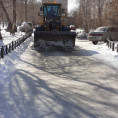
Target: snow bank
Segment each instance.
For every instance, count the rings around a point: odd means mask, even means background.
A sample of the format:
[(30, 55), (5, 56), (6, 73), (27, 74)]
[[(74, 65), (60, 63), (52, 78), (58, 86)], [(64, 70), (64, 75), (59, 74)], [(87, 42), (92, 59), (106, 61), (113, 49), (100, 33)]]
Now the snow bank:
[(3, 40), (0, 40), (0, 47), (4, 46)]
[(23, 36), (25, 33), (22, 33), (18, 30), (19, 31), (14, 34), (16, 35), (10, 35), (10, 33), (8, 31), (7, 33), (5, 29), (7, 28), (5, 26), (4, 28), (0, 26), (1, 28), (1, 33), (3, 38), (2, 42), (0, 39), (0, 47), (10, 43), (13, 41), (14, 41)]
[(77, 38), (87, 38), (87, 33), (83, 32), (78, 34), (77, 33)]
[[(85, 44), (85, 49), (91, 50), (95, 51), (99, 53), (97, 56), (97, 58), (101, 59), (102, 60), (106, 63), (108, 63), (114, 67), (118, 68), (118, 54), (115, 48), (115, 51), (112, 51), (112, 49), (109, 49), (107, 45), (105, 44), (107, 43), (99, 42), (98, 45), (94, 45), (90, 42), (92, 41), (87, 41), (90, 43), (87, 44), (83, 43), (84, 46)], [(91, 51), (90, 53), (92, 53)]]
[(86, 34), (85, 30), (81, 29), (76, 29), (77, 37), (78, 38), (87, 38), (87, 32)]
[(0, 62), (0, 83), (5, 81), (3, 80), (7, 78), (8, 78), (11, 72), (12, 73), (15, 69), (13, 62), (13, 61), (10, 57), (6, 56), (6, 57), (3, 58), (5, 59), (1, 59)]
[(109, 47), (108, 49), (108, 45), (107, 47), (105, 42), (104, 44), (99, 45), (98, 48), (99, 54), (100, 52), (103, 56), (102, 59), (104, 56), (105, 59), (110, 61), (112, 63), (118, 63), (118, 53), (117, 53), (115, 48), (115, 51), (112, 51)]
[(3, 83), (10, 80), (8, 80), (9, 76), (15, 71), (16, 64), (17, 65), (21, 55), (24, 53), (27, 48), (29, 44), (29, 42), (33, 40), (32, 36), (31, 38), (29, 38), (18, 47), (13, 51), (10, 51), (12, 52), (7, 55), (3, 57), (5, 58), (1, 59), (0, 60), (0, 84), (5, 84)]

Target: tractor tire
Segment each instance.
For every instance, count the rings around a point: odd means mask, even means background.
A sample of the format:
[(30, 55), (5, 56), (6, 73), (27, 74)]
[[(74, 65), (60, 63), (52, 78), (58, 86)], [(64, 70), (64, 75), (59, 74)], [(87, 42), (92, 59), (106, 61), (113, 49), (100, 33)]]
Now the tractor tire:
[(98, 44), (98, 41), (92, 41), (93, 44), (96, 45)]

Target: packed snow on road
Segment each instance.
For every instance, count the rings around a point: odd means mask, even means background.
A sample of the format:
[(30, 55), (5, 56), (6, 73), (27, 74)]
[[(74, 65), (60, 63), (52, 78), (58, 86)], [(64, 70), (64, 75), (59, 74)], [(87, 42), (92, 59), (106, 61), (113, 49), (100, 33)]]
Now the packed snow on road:
[[(94, 45), (89, 41), (85, 39), (76, 39), (76, 46), (74, 52), (66, 52), (58, 50), (51, 50), (43, 52), (37, 52), (33, 47), (33, 36), (28, 38), (24, 43), (2, 59), (0, 59), (0, 118), (118, 118), (118, 85), (117, 87), (118, 79), (118, 53), (114, 51), (113, 53), (104, 43), (99, 43), (98, 45)], [(15, 40), (21, 35), (16, 33), (12, 38), (9, 38), (8, 43), (13, 39)], [(7, 38), (3, 39), (3, 43), (7, 44)], [(2, 33), (3, 37), (5, 37), (6, 33)]]

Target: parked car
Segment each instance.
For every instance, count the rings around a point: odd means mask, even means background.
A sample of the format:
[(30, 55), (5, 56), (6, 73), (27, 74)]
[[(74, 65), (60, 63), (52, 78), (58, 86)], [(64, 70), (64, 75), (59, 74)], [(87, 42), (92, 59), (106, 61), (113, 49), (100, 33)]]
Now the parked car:
[(27, 33), (31, 31), (32, 33), (33, 31), (33, 27), (32, 23), (28, 22), (23, 22), (19, 28), (20, 31), (22, 32), (26, 32)]
[(77, 38), (87, 38), (87, 32), (86, 34), (85, 30), (81, 29), (76, 29)]
[(75, 31), (76, 29), (75, 25), (70, 25), (70, 30), (74, 31), (73, 30)]
[(103, 26), (105, 27), (100, 27), (98, 28), (94, 31), (89, 32), (88, 36), (88, 40), (93, 41), (91, 42), (95, 45), (100, 41), (105, 41), (103, 42), (107, 41), (108, 37), (111, 41), (112, 40), (118, 41), (118, 27), (108, 26)]
[(76, 30), (76, 34), (77, 34), (81, 33), (82, 29), (77, 28)]

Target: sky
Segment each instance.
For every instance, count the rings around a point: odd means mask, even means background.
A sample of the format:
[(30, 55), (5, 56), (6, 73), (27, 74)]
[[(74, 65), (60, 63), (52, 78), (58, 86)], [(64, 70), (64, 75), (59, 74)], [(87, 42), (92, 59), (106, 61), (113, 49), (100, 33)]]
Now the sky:
[(77, 8), (77, 5), (76, 0), (68, 0), (68, 11), (71, 12), (69, 11), (73, 10)]
[[(77, 5), (76, 0), (68, 0), (68, 11), (71, 12), (69, 11), (73, 10), (77, 8)], [(41, 1), (42, 0), (40, 0), (40, 1)]]

